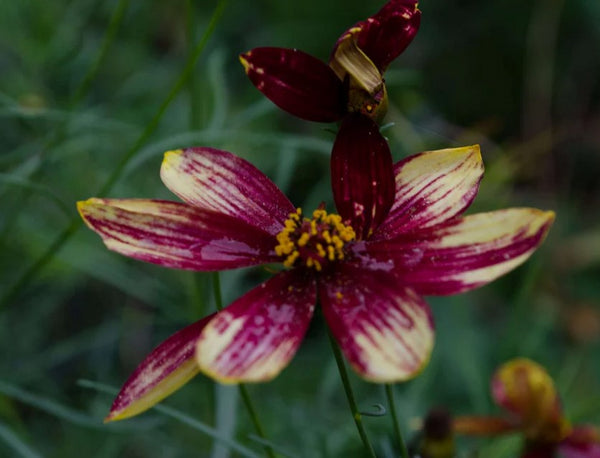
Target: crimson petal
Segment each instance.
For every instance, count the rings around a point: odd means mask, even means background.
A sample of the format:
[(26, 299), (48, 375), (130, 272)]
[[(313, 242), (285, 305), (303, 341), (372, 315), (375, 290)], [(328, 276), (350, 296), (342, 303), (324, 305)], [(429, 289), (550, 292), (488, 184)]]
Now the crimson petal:
[(337, 46), (347, 34), (355, 35), (358, 47), (366, 54), (377, 67), (382, 75), (390, 63), (404, 51), (414, 38), (420, 25), (421, 13), (417, 6), (417, 0), (391, 0), (378, 12), (366, 20), (359, 22), (342, 34), (332, 53), (334, 57)]
[(249, 162), (229, 152), (205, 147), (195, 147), (165, 152), (161, 170), (161, 178), (167, 187), (183, 200), (196, 207), (228, 215), (274, 235), (280, 231), (289, 215), (295, 208), (283, 193), (266, 175)]
[(600, 430), (594, 426), (588, 425), (576, 425), (567, 438), (561, 442), (558, 449), (565, 458), (595, 458), (600, 457)]
[(209, 376), (223, 383), (251, 382), (266, 381), (276, 376), (289, 362), (297, 350), (305, 334), (314, 311), (316, 295), (315, 280), (311, 277), (307, 277), (295, 270), (282, 272), (244, 295), (218, 314), (204, 329), (198, 341), (196, 352), (196, 360), (201, 370)]
[(374, 272), (343, 264), (319, 282), (319, 297), (326, 320), (333, 334), (354, 370), (367, 380), (388, 383), (402, 381), (416, 376), (428, 362), (434, 341), (434, 327), (429, 307), (414, 291), (401, 285), (393, 275), (381, 272)]
[(368, 238), (385, 218), (393, 203), (394, 195), (394, 185), (393, 165), (389, 147), (386, 141), (381, 135), (375, 122), (364, 116), (356, 114), (347, 116), (341, 126), (332, 149), (331, 164), (332, 188), (337, 210), (344, 220), (350, 222), (359, 239)]
[(113, 403), (109, 414), (106, 418), (105, 422), (125, 419), (136, 415), (148, 409), (178, 389), (198, 373), (199, 369), (194, 360), (196, 341), (201, 331), (214, 316), (213, 314), (177, 332), (164, 341), (149, 354), (135, 370), (124, 384)]
[(442, 223), (462, 213), (471, 203), (476, 196), (483, 173), (483, 163), (478, 145), (425, 152), (411, 156), (394, 165), (395, 185), (395, 196), (394, 203), (385, 220), (374, 235), (375, 239), (389, 239), (406, 232), (416, 231)]
[(600, 443), (580, 444), (574, 444), (567, 441), (560, 444), (557, 448), (559, 452), (561, 457), (566, 458), (596, 458), (600, 457)]
[(455, 294), (479, 287), (514, 269), (528, 258), (543, 241), (554, 219), (554, 213), (530, 208), (513, 208), (452, 219), (445, 223), (398, 236), (390, 240), (360, 242), (352, 245), (353, 262), (365, 268), (384, 271), (393, 271), (404, 284), (409, 285), (423, 295), (442, 295)]
[(203, 271), (230, 269), (278, 261), (273, 249), (277, 242), (273, 236), (250, 225), (244, 221), (227, 215), (197, 208), (184, 203), (156, 200), (134, 199), (106, 199), (92, 198), (77, 204), (80, 214), (87, 225), (101, 236), (105, 244), (109, 249), (133, 258), (167, 267)]
[(343, 85), (329, 66), (315, 57), (296, 49), (269, 47), (259, 47), (240, 55), (240, 59), (250, 80), (261, 92), (280, 108), (296, 116), (310, 121), (323, 122), (333, 122), (341, 119), (345, 111), (345, 104), (343, 92)]

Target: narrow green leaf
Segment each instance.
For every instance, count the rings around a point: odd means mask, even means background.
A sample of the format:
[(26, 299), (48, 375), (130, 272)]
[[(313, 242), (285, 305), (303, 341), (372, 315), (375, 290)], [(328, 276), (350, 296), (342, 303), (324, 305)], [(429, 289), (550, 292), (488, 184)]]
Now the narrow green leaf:
[(20, 456), (24, 458), (41, 458), (41, 455), (35, 451), (27, 444), (15, 433), (3, 423), (0, 421), (0, 440), (4, 441), (8, 446), (12, 450)]
[[(151, 408), (165, 415), (180, 421), (190, 427), (199, 431), (228, 446), (242, 456), (253, 458), (259, 458), (259, 456), (249, 449), (228, 438), (223, 436), (215, 429), (199, 421), (176, 409), (161, 405), (156, 405)], [(89, 380), (82, 379), (77, 382), (82, 387), (113, 395), (117, 394), (119, 390), (111, 386)]]

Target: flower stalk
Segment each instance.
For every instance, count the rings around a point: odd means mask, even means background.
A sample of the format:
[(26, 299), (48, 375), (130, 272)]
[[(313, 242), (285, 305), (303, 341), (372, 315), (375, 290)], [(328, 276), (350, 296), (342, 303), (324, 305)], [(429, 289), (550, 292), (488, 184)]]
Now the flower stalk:
[(393, 430), (397, 443), (398, 448), (401, 454), (401, 458), (409, 458), (408, 450), (407, 449), (401, 431), (396, 410), (393, 388), (392, 384), (385, 384), (385, 389), (386, 395), (391, 413)]
[[(240, 394), (258, 436), (266, 441), (267, 439), (253, 403), (245, 385), (241, 383), (238, 386)], [(220, 283), (220, 276), (219, 272), (213, 272), (212, 279), (213, 290), (215, 301), (215, 305), (218, 311), (223, 310), (223, 304)], [(271, 446), (265, 443), (263, 444), (266, 455), (270, 458), (275, 458), (275, 454)]]
[(376, 458), (376, 456), (367, 434), (366, 430), (362, 421), (362, 416), (358, 409), (354, 395), (342, 355), (338, 345), (330, 330), (328, 328), (328, 335), (341, 379), (353, 418), (365, 449), (369, 457)]

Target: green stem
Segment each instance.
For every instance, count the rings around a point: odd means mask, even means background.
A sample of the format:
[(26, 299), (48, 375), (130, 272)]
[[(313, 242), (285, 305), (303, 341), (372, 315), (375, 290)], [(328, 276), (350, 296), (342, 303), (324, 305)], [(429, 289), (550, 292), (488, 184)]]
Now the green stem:
[(221, 292), (220, 281), (220, 276), (219, 272), (214, 272), (212, 275), (212, 280), (213, 292), (215, 300), (215, 305), (217, 310), (220, 311), (223, 309), (223, 305)]
[(338, 345), (332, 335), (330, 330), (328, 328), (328, 335), (336, 361), (344, 389), (348, 400), (349, 406), (361, 439), (369, 457), (376, 458), (374, 450), (370, 442), (362, 421), (362, 417), (358, 410), (358, 409), (348, 375), (342, 355)]
[[(200, 106), (201, 96), (199, 92), (199, 87), (197, 78), (190, 78), (188, 83), (190, 110), (190, 126), (191, 130), (200, 129)], [(189, 45), (191, 49), (196, 40), (196, 35), (194, 26), (195, 24), (195, 9), (194, 0), (186, 0), (186, 10), (187, 22), (186, 26)]]
[[(268, 441), (255, 409), (245, 385), (240, 383), (238, 386), (240, 394), (258, 436), (266, 441)], [(223, 310), (223, 304), (220, 285), (220, 276), (219, 272), (213, 272), (212, 279), (213, 289), (215, 300), (215, 304), (218, 311)], [(265, 453), (270, 458), (275, 458), (275, 454), (271, 446), (267, 444), (264, 444)]]
[(400, 453), (402, 458), (409, 458), (408, 450), (407, 450), (401, 431), (397, 415), (395, 402), (393, 388), (392, 384), (385, 384), (385, 389), (391, 414), (394, 433)]
[[(263, 429), (253, 404), (249, 395), (246, 385), (242, 384), (239, 384), (239, 391), (241, 396), (255, 429), (258, 436), (262, 439), (267, 440), (266, 436)], [(270, 458), (275, 458), (275, 453), (271, 446), (267, 444), (263, 445), (266, 455)]]
[[(215, 28), (218, 21), (224, 10), (227, 0), (221, 0), (217, 6), (203, 36), (195, 48), (193, 53), (189, 56), (184, 69), (156, 113), (133, 146), (128, 150), (97, 194), (102, 195), (107, 194), (118, 180), (133, 157), (155, 130), (165, 111), (191, 75), (196, 63)], [(82, 220), (78, 217), (74, 217), (68, 227), (60, 233), (50, 245), (32, 265), (17, 279), (0, 300), (0, 310), (18, 295), (21, 290), (25, 288), (43, 267), (52, 259), (55, 254), (77, 231), (82, 226)]]
[(99, 70), (102, 63), (111, 45), (115, 38), (128, 6), (130, 0), (120, 0), (110, 19), (106, 34), (103, 39), (100, 49), (93, 62), (84, 76), (82, 80), (74, 92), (69, 104), (71, 108), (78, 104), (88, 91)]

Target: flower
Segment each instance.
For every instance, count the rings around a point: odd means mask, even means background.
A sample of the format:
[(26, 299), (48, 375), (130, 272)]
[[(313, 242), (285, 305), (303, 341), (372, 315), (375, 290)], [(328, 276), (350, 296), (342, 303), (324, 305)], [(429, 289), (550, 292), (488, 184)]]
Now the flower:
[(600, 458), (600, 430), (588, 425), (572, 426), (563, 413), (561, 403), (552, 379), (542, 366), (526, 358), (516, 358), (498, 368), (491, 381), (492, 394), (496, 403), (507, 411), (506, 417), (459, 417), (454, 419), (454, 431), (461, 434), (482, 435), (494, 435), (517, 431), (524, 435), (525, 443), (521, 458), (552, 458), (557, 453), (567, 458)]
[(209, 271), (272, 263), (282, 263), (283, 269), (221, 311), (175, 334), (148, 356), (124, 386), (107, 419), (122, 419), (140, 412), (178, 388), (199, 370), (223, 383), (266, 381), (274, 377), (290, 362), (306, 332), (318, 299), (328, 326), (354, 370), (364, 378), (376, 382), (395, 382), (414, 377), (427, 363), (433, 346), (434, 332), (431, 311), (421, 295), (458, 293), (481, 286), (523, 263), (543, 240), (555, 214), (531, 208), (515, 208), (460, 217), (475, 197), (484, 170), (478, 146), (423, 152), (393, 165), (389, 148), (373, 120), (348, 116), (333, 147), (331, 165), (334, 200), (339, 214), (328, 214), (322, 205), (308, 218), (266, 176), (248, 162), (227, 152), (209, 148), (189, 148), (166, 153), (161, 170), (162, 181), (185, 202), (137, 199), (91, 199), (78, 203), (79, 212), (88, 226), (99, 234), (108, 248), (128, 256), (172, 268)]
[(420, 24), (421, 13), (417, 7), (417, 0), (390, 0), (381, 10), (371, 17), (356, 24), (342, 34), (334, 46), (328, 65), (316, 58), (299, 50), (273, 47), (259, 47), (240, 55), (240, 59), (250, 80), (262, 93), (283, 110), (306, 120), (321, 122), (332, 122), (340, 120), (348, 113), (357, 112), (377, 120), (382, 118), (387, 110), (387, 95), (383, 75), (386, 68), (410, 43), (416, 34)]

